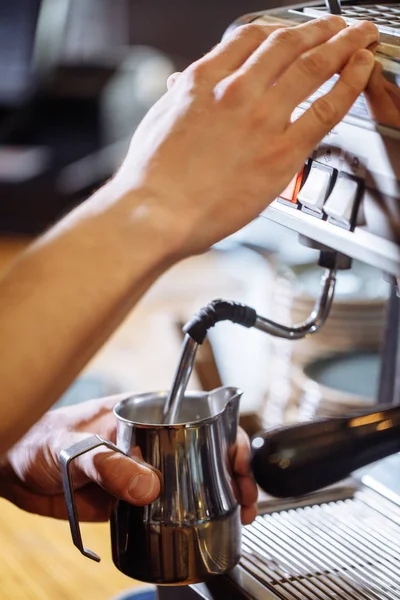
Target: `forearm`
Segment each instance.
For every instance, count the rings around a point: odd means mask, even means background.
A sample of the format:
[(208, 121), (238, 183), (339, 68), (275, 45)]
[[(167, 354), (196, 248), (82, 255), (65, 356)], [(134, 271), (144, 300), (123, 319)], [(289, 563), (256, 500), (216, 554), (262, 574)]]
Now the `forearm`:
[(109, 185), (62, 221), (28, 250), (12, 267), (0, 283), (0, 343), (2, 348), (0, 366), (1, 395), (0, 410), (0, 454), (4, 453), (60, 396), (154, 280), (174, 262), (178, 241), (148, 200), (131, 194), (116, 201), (114, 188)]

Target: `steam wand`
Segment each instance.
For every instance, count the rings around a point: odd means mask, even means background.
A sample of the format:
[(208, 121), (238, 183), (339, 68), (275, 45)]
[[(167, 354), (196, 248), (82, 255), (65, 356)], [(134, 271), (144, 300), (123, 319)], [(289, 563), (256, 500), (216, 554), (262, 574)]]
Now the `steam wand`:
[[(380, 408), (372, 412), (363, 411), (340, 418), (327, 419), (279, 428), (257, 434), (252, 440), (252, 470), (255, 480), (265, 492), (277, 497), (294, 497), (306, 494), (335, 483), (349, 476), (353, 471), (400, 451), (400, 407)], [(309, 318), (301, 324), (288, 327), (257, 315), (255, 310), (239, 303), (216, 300), (202, 309), (184, 328), (186, 334), (180, 360), (172, 388), (163, 410), (163, 422), (173, 424), (178, 414), (180, 405), (193, 369), (198, 346), (203, 343), (209, 329), (220, 321), (229, 320), (249, 328), (254, 327), (266, 333), (286, 339), (300, 339), (316, 332), (323, 325), (331, 308), (335, 287), (336, 269), (327, 269), (321, 281), (321, 293)]]
[(258, 315), (254, 309), (238, 303), (220, 300), (216, 300), (205, 307), (192, 319), (186, 324), (183, 330), (186, 334), (180, 359), (171, 391), (164, 406), (162, 418), (164, 423), (174, 424), (183, 397), (192, 373), (198, 347), (203, 343), (209, 329), (221, 321), (228, 320), (249, 328), (253, 327), (265, 333), (278, 337), (290, 340), (297, 340), (308, 336), (318, 331), (327, 319), (333, 301), (336, 279), (336, 269), (327, 269), (321, 280), (321, 293), (310, 316), (303, 323), (289, 327), (278, 323)]

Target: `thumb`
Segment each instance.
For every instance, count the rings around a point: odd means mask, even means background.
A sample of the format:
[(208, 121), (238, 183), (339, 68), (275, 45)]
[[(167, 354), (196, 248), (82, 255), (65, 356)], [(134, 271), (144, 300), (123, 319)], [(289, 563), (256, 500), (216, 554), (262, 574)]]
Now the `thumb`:
[[(161, 489), (160, 478), (155, 470), (142, 461), (140, 450), (136, 449), (135, 457), (131, 458), (103, 446), (82, 455), (73, 461), (73, 479), (79, 487), (86, 484), (90, 481), (96, 483), (112, 495), (132, 504), (140, 506), (148, 504), (157, 498)], [(86, 438), (85, 434), (74, 434), (74, 443)]]

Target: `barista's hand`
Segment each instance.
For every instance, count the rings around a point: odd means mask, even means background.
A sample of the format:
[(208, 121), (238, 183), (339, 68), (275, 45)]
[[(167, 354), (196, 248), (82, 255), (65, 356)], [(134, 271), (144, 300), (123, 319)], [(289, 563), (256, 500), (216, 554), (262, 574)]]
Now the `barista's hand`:
[(388, 81), (383, 75), (382, 65), (376, 62), (366, 90), (365, 96), (368, 103), (371, 115), (375, 120), (383, 125), (400, 128), (400, 89), (394, 84)]
[[(142, 219), (152, 219), (179, 242), (179, 257), (200, 252), (254, 219), (285, 187), (320, 140), (342, 119), (368, 82), (373, 66), (373, 54), (364, 49), (378, 40), (378, 32), (374, 24), (363, 22), (348, 28), (340, 17), (332, 16), (292, 28), (279, 29), (256, 25), (248, 25), (238, 29), (208, 54), (186, 69), (173, 86), (149, 112), (135, 133), (125, 162), (111, 183), (117, 194), (141, 203), (134, 214)], [(295, 122), (291, 124), (291, 116), (297, 105), (338, 71), (341, 77), (333, 90), (313, 104), (311, 108)]]
[[(12, 448), (0, 466), (0, 491), (3, 496), (26, 511), (55, 518), (67, 518), (58, 458), (62, 449), (66, 448), (95, 433), (108, 440), (115, 442), (115, 419), (112, 410), (118, 400), (128, 395), (124, 394), (50, 411)], [(158, 476), (140, 461), (140, 456), (135, 460), (101, 447), (73, 461), (72, 473), (79, 517), (83, 521), (103, 521), (108, 519), (114, 495), (136, 505), (144, 505), (154, 500), (160, 492), (160, 484)], [(246, 435), (240, 431), (235, 459), (235, 469), (241, 498), (243, 522), (250, 522), (255, 516), (256, 487), (249, 475), (249, 447)]]

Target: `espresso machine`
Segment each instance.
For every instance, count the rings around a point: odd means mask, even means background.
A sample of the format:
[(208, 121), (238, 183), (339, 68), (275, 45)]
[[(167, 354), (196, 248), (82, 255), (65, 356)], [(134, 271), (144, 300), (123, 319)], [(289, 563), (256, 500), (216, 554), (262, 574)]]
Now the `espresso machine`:
[[(254, 523), (243, 528), (241, 562), (227, 575), (211, 578), (208, 582), (181, 587), (159, 587), (159, 600), (214, 600), (224, 597), (232, 599), (283, 600), (361, 600), (400, 599), (400, 440), (385, 436), (394, 426), (390, 407), (400, 405), (400, 131), (385, 114), (374, 120), (362, 95), (341, 123), (326, 136), (291, 183), (260, 217), (298, 232), (300, 242), (320, 251), (320, 265), (327, 270), (319, 302), (309, 320), (300, 326), (281, 328), (267, 321), (258, 323), (259, 329), (291, 339), (314, 332), (328, 316), (332, 289), (330, 275), (338, 270), (351, 268), (352, 259), (359, 260), (379, 269), (391, 284), (384, 337), (379, 392), (374, 416), (368, 413), (333, 419), (323, 424), (313, 423), (253, 437), (253, 469), (257, 482), (262, 486), (264, 478), (270, 495), (263, 495), (259, 504), (259, 514)], [(387, 79), (400, 86), (400, 4), (389, 2), (377, 5), (332, 1), (326, 5), (315, 2), (245, 15), (232, 24), (228, 31), (247, 23), (295, 25), (328, 13), (340, 14), (349, 24), (358, 19), (373, 21), (378, 27), (382, 38), (376, 55)], [(379, 436), (382, 453), (356, 433), (360, 425)], [(336, 82), (334, 77), (298, 108), (294, 117), (303, 113), (317, 97), (325, 93)], [(265, 458), (268, 453), (269, 469), (265, 470)]]

